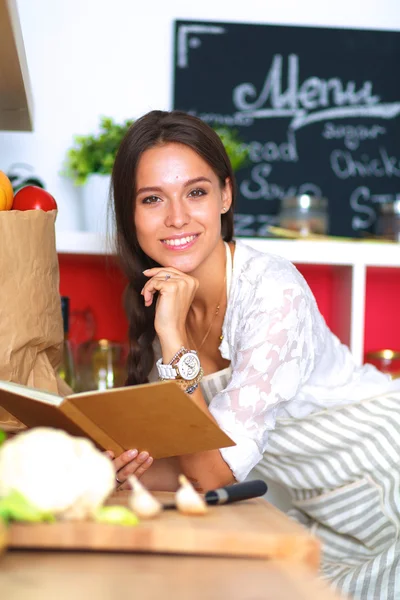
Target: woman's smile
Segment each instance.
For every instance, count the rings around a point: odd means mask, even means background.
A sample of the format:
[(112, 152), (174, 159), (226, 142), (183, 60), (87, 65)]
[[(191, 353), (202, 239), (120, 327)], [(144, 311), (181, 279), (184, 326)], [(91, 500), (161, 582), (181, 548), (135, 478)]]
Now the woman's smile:
[(230, 187), (227, 183), (223, 188), (218, 177), (208, 163), (198, 154), (188, 146), (178, 143), (167, 143), (147, 149), (142, 155), (139, 161), (136, 174), (136, 188), (134, 210), (134, 216), (137, 239), (143, 251), (160, 265), (172, 267), (186, 273), (193, 273), (199, 266), (212, 259), (212, 255), (221, 241), (221, 215), (225, 206), (229, 208), (231, 199)]
[(174, 236), (161, 240), (162, 244), (166, 246), (169, 249), (173, 251), (181, 251), (193, 246), (199, 237), (200, 234), (182, 234), (180, 235)]

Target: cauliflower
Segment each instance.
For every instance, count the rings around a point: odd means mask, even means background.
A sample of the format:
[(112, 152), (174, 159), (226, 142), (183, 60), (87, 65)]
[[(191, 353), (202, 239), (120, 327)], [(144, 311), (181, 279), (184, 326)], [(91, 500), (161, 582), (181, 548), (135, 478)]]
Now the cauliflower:
[(29, 502), (42, 511), (64, 519), (82, 519), (93, 516), (115, 487), (115, 475), (113, 466), (110, 460), (96, 448), (92, 442), (83, 438), (74, 437), (60, 430), (42, 427), (20, 433), (0, 446), (0, 498), (5, 497), (13, 491), (19, 492)]

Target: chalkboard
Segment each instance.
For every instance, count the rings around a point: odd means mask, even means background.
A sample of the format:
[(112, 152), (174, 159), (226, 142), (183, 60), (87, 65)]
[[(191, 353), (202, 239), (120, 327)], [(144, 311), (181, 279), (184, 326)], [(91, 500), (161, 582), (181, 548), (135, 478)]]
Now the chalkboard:
[(233, 127), (250, 149), (249, 165), (237, 173), (239, 196), (235, 217), (237, 235), (261, 236), (266, 234), (266, 224), (276, 224), (281, 197), (309, 192), (327, 197), (329, 202), (329, 234), (358, 237), (366, 231), (373, 232), (380, 203), (400, 199), (400, 32), (211, 22), (174, 21), (174, 71), (173, 106), (198, 116), (209, 123)]

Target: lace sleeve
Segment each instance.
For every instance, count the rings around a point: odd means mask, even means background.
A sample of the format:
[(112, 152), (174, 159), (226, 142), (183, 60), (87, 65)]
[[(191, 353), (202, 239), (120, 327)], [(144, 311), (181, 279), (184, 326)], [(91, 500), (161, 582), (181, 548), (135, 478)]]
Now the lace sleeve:
[(237, 480), (243, 480), (262, 457), (268, 438), (268, 431), (274, 428), (277, 409), (280, 403), (293, 399), (300, 387), (310, 375), (314, 364), (313, 317), (317, 310), (315, 301), (306, 283), (300, 284), (295, 280), (287, 282), (281, 279), (278, 283), (262, 277), (256, 285), (242, 286), (240, 297), (233, 308), (237, 315), (234, 335), (230, 341), (231, 353), (232, 377), (227, 387), (213, 398), (208, 408), (219, 424), (236, 443), (235, 447), (222, 449), (221, 454), (233, 472)]

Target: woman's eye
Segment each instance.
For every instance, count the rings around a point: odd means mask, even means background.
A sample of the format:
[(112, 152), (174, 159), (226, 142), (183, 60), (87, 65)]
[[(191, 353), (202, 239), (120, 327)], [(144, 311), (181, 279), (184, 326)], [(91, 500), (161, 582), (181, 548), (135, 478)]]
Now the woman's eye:
[(150, 196), (143, 198), (142, 203), (145, 204), (153, 204), (158, 202), (161, 201), (160, 198), (154, 195)]
[(204, 189), (198, 188), (193, 190), (189, 193), (189, 196), (194, 197), (198, 197), (202, 196), (206, 194), (206, 192)]

